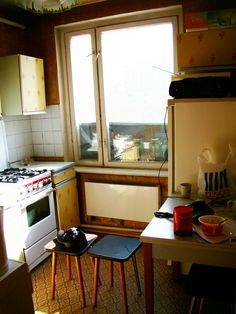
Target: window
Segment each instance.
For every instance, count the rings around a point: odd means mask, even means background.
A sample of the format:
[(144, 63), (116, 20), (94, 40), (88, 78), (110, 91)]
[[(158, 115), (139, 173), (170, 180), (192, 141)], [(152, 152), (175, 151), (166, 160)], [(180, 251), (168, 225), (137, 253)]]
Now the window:
[(175, 36), (177, 32), (177, 17), (171, 14), (167, 17), (153, 17), (153, 11), (150, 17), (146, 12), (145, 16), (139, 15), (136, 19), (132, 16), (132, 21), (119, 19), (119, 23), (113, 20), (108, 23), (104, 21), (97, 24), (92, 22), (69, 31), (64, 32), (65, 62), (66, 66), (64, 78), (68, 79), (67, 89), (70, 119), (71, 137), (73, 144), (73, 153), (77, 164), (86, 165), (100, 165), (112, 167), (156, 168), (166, 161), (168, 153), (166, 115), (167, 100), (169, 96), (169, 87), (171, 76), (175, 71)]

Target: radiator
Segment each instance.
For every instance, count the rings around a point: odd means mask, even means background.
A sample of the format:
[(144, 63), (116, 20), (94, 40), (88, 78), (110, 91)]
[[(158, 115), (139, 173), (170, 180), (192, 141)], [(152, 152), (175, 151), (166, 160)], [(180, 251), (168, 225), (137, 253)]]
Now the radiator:
[(155, 210), (159, 209), (160, 205), (160, 190), (159, 186), (143, 186), (131, 185), (113, 184), (105, 183), (85, 182), (86, 209), (88, 215), (128, 220), (144, 222), (149, 222), (153, 218), (153, 214)]

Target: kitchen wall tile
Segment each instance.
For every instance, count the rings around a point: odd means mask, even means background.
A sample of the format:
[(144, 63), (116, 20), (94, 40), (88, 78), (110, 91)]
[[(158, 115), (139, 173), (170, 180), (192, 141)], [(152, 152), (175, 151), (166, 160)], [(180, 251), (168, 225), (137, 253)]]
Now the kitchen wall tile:
[(57, 131), (61, 131), (61, 122), (60, 118), (52, 118), (52, 130)]
[(24, 145), (33, 145), (32, 137), (32, 133), (27, 132), (23, 134), (24, 140)]
[(36, 119), (32, 119), (31, 122), (31, 128), (32, 132), (42, 131), (42, 120), (38, 118)]
[(15, 148), (16, 146), (15, 135), (8, 135), (6, 136), (8, 149), (11, 150)]
[(57, 132), (53, 132), (53, 143), (58, 144), (63, 144), (62, 135), (62, 133), (58, 131)]
[(23, 133), (19, 133), (15, 135), (16, 145), (16, 147), (23, 147), (24, 145), (24, 134)]
[(21, 120), (16, 123), (17, 129), (18, 132), (22, 133), (27, 132), (31, 132), (31, 120), (27, 120), (23, 119)]
[(60, 118), (60, 106), (56, 105), (52, 106), (49, 107), (51, 107), (50, 109), (50, 113), (52, 118)]
[(63, 150), (63, 146), (61, 145), (57, 145), (56, 143), (55, 148), (55, 155), (58, 157), (64, 156)]
[(18, 159), (17, 155), (18, 157), (17, 150), (18, 149), (13, 148), (15, 149), (8, 149), (9, 161), (10, 163), (18, 160)]
[(16, 130), (15, 123), (14, 121), (5, 121), (5, 116), (4, 118), (5, 126), (6, 134), (8, 135), (12, 135), (16, 134)]
[(33, 147), (34, 156), (44, 156), (44, 154), (43, 145), (40, 145), (34, 144)]
[(32, 132), (33, 145), (34, 144), (39, 144), (37, 145), (42, 144), (43, 144), (43, 133), (41, 132)]
[(43, 143), (46, 144), (51, 144), (55, 143), (53, 141), (53, 132), (47, 131), (49, 132), (43, 132)]
[(49, 156), (50, 157), (55, 156), (55, 152), (54, 145), (43, 145), (44, 154), (45, 156)]
[(27, 158), (33, 155), (33, 145), (25, 145), (27, 146), (22, 146), (17, 148), (17, 160), (21, 160), (27, 157)]
[(53, 129), (52, 126), (52, 119), (50, 118), (46, 118), (48, 119), (43, 119), (42, 122), (42, 130), (45, 131), (51, 131)]

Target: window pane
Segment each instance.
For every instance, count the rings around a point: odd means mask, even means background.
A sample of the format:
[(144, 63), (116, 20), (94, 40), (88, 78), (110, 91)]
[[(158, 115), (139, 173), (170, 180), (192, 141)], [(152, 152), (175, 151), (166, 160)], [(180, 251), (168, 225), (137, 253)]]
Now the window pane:
[(142, 161), (163, 161), (167, 156), (167, 140), (164, 128), (164, 121), (166, 104), (171, 76), (174, 70), (173, 43), (173, 28), (171, 22), (102, 31), (101, 36), (104, 94), (107, 134), (110, 143), (109, 148), (109, 160), (127, 161), (131, 162)]
[(80, 159), (92, 159), (98, 160), (98, 150), (97, 135), (96, 118), (95, 103), (94, 88), (93, 65), (93, 55), (91, 38), (91, 34), (83, 34), (83, 35), (72, 36), (70, 43), (71, 60), (72, 82), (73, 90), (74, 110), (76, 125), (76, 130)]

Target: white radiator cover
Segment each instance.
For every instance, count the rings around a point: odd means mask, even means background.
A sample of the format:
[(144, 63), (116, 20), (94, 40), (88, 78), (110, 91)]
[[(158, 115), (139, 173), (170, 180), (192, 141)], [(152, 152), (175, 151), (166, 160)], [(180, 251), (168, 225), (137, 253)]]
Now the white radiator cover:
[(141, 186), (133, 185), (113, 184), (105, 183), (85, 182), (86, 209), (88, 215), (129, 220), (143, 222), (149, 222), (153, 218), (155, 210), (159, 209), (160, 205), (160, 190), (159, 186)]

